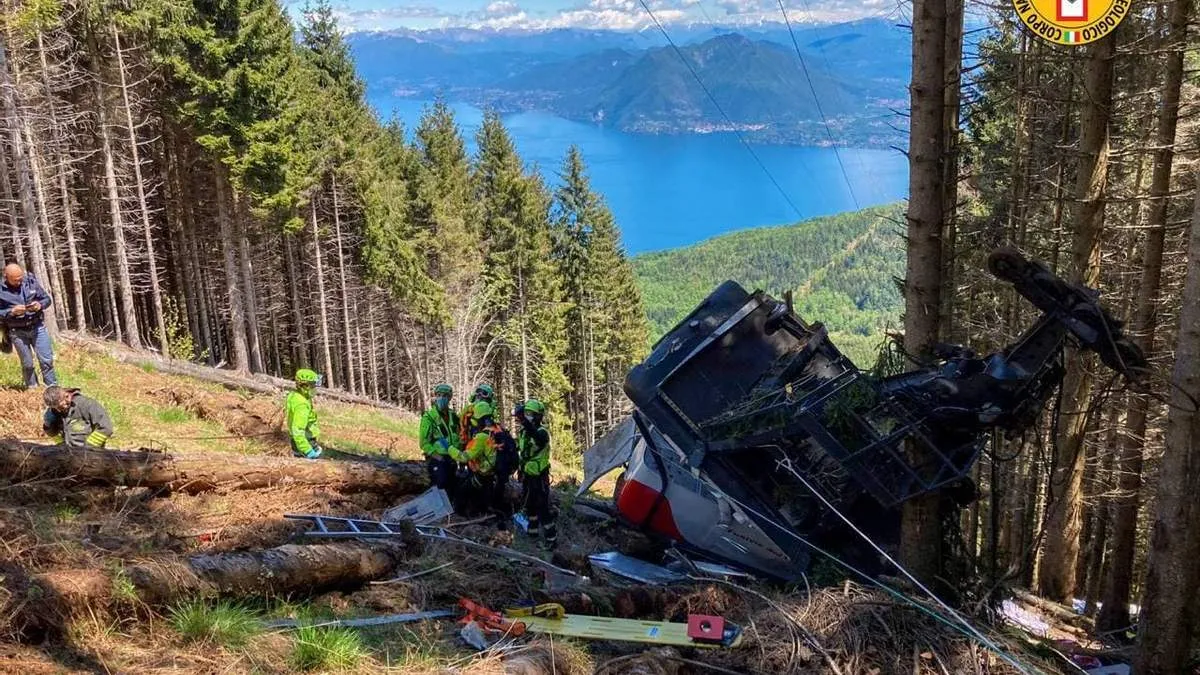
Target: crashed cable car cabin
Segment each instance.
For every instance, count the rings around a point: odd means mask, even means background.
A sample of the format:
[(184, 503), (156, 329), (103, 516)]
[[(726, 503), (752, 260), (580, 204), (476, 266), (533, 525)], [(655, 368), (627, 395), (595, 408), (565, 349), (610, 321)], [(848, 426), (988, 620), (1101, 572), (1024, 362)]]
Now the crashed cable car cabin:
[(989, 269), (1043, 313), (1014, 344), (982, 358), (960, 346), (939, 344), (929, 362), (900, 375), (877, 378), (861, 371), (833, 344), (821, 323), (807, 324), (783, 303), (760, 291), (751, 293), (727, 280), (656, 344), (648, 358), (629, 372), (623, 389), (636, 407), (633, 415), (586, 452), (584, 490), (605, 472), (625, 464), (614, 498), (622, 518), (695, 554), (785, 581), (807, 570), (814, 544), (856, 560), (874, 560), (862, 539), (846, 529), (839, 515), (824, 506), (814, 490), (884, 547), (898, 542), (900, 505), (919, 495), (940, 490), (951, 511), (975, 497), (968, 473), (993, 428), (1016, 433), (1033, 425), (1064, 376), (1063, 349), (1068, 341), (1098, 354), (1103, 363), (1136, 383), (1146, 364), (1140, 350), (1123, 335), (1120, 324), (1098, 303), (1098, 291), (1066, 281), (1012, 249), (999, 249), (988, 258)]

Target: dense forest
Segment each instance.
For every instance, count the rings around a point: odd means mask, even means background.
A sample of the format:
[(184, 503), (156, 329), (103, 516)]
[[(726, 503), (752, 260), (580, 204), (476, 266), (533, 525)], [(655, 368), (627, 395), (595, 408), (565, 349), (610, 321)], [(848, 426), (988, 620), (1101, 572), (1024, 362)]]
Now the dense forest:
[(328, 3), (306, 8), (300, 27), (292, 25), (278, 0), (197, 3), (36, 0), (4, 5), (0, 57), (4, 124), (0, 171), (3, 229), (0, 253), (25, 264), (49, 288), (57, 303), (51, 328), (88, 331), (181, 358), (248, 371), (289, 375), (297, 366), (315, 367), (328, 385), (421, 409), (433, 384), (448, 380), (464, 397), (480, 380), (493, 382), (505, 402), (536, 395), (548, 400), (564, 454), (589, 441), (618, 414), (620, 379), (648, 342), (639, 296), (611, 214), (589, 184), (583, 159), (575, 149), (564, 158), (555, 186), (523, 163), (498, 116), (490, 113), (477, 134), (478, 153), (471, 158), (449, 108), (438, 102), (411, 128), (374, 116)]
[(904, 274), (904, 242), (900, 235), (903, 221), (903, 207), (895, 205), (813, 219), (793, 225), (738, 231), (685, 248), (639, 255), (632, 260), (654, 339), (668, 331), (721, 283), (730, 278), (750, 291), (761, 289), (776, 297), (791, 290), (795, 309), (806, 321), (824, 323), (837, 346), (863, 369), (872, 366), (888, 331), (899, 331), (903, 299), (897, 282)]
[[(1030, 34), (1007, 5), (989, 9), (989, 30), (963, 35), (964, 2), (915, 2), (912, 15), (913, 53), (904, 348), (919, 356), (940, 340), (964, 343), (981, 352), (1012, 342), (1035, 317), (1034, 309), (987, 278), (982, 258), (996, 245), (1014, 244), (1071, 280), (1097, 287), (1154, 363), (1149, 391), (1134, 391), (1084, 353), (1067, 349), (1061, 395), (1034, 432), (1017, 438), (996, 438), (976, 469), (982, 498), (963, 515), (966, 551), (989, 588), (1023, 585), (1054, 601), (1082, 600), (1100, 633), (1119, 640), (1134, 629), (1140, 646), (1135, 673), (1185, 673), (1196, 629), (1200, 539), (1200, 439), (1197, 434), (1199, 388), (1200, 228), (1196, 200), (1197, 112), (1195, 14), (1190, 0), (1137, 3), (1113, 33), (1085, 47), (1054, 46)], [(902, 557), (919, 576), (932, 580), (944, 571), (949, 546), (934, 497), (905, 504)], [(1128, 606), (1132, 600), (1142, 607), (1136, 626)]]

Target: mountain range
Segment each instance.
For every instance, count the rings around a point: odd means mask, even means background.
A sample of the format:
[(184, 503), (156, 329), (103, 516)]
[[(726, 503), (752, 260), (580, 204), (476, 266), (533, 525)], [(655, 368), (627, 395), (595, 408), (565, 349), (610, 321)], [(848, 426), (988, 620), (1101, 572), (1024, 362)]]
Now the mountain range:
[[(673, 30), (674, 45), (667, 44), (659, 33), (581, 30), (515, 31), (452, 29), (351, 34), (350, 41), (360, 72), (374, 94), (421, 98), (444, 97), (506, 112), (539, 110), (632, 133), (688, 133), (739, 130), (756, 141), (826, 145), (832, 140), (838, 145), (887, 146), (902, 140), (903, 123), (894, 111), (907, 109), (909, 35), (905, 31), (877, 18), (843, 24), (797, 27), (794, 40), (786, 28), (767, 25), (737, 32), (710, 26)], [(821, 124), (822, 112), (829, 123), (830, 133)]]

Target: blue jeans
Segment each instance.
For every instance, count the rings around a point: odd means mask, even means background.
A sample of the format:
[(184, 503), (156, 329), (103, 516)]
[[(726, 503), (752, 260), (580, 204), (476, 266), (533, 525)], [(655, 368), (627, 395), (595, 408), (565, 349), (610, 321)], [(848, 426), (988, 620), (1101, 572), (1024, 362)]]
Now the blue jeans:
[(11, 341), (19, 356), (23, 371), (24, 383), (27, 388), (38, 387), (38, 380), (34, 365), (35, 354), (41, 371), (43, 383), (47, 386), (56, 385), (57, 381), (53, 365), (53, 351), (50, 337), (44, 325), (41, 324), (25, 328), (8, 328)]

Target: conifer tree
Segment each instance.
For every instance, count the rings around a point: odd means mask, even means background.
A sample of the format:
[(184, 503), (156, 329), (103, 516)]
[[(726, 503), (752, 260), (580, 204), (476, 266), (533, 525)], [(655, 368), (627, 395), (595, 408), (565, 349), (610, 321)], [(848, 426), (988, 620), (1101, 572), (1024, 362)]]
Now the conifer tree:
[(416, 130), (415, 149), (418, 160), (415, 175), (409, 183), (412, 194), (409, 214), (414, 227), (425, 232), (429, 243), (426, 249), (429, 275), (442, 287), (446, 296), (445, 311), (435, 328), (437, 343), (435, 352), (440, 352), (435, 376), (454, 384), (456, 389), (464, 391), (488, 374), (477, 348), (489, 330), (482, 279), (480, 235), (471, 186), (470, 163), (462, 136), (448, 105), (440, 98), (424, 114)]
[(625, 373), (647, 348), (648, 325), (632, 269), (620, 246), (619, 233), (612, 215), (600, 197), (591, 189), (582, 155), (577, 147), (570, 147), (559, 175), (562, 183), (556, 192), (552, 218), (554, 257), (564, 284), (566, 331), (568, 343), (565, 369), (574, 392), (568, 398), (568, 406), (580, 442), (587, 448), (616, 420), (618, 402), (625, 400), (621, 388)]

